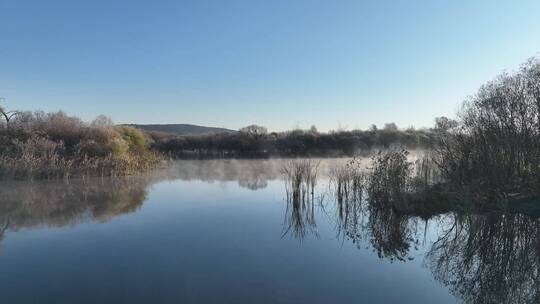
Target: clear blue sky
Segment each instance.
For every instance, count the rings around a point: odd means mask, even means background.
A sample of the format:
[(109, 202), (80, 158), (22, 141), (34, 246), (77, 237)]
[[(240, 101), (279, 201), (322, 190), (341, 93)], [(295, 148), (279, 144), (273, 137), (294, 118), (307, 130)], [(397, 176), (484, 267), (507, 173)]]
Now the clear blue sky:
[(106, 114), (119, 123), (189, 123), (237, 128), (254, 122), (278, 130), (315, 125), (321, 130), (344, 128), (361, 128), (392, 121), (401, 126), (431, 126), (435, 116), (454, 114), (462, 100), (476, 91), (479, 86), (504, 70), (514, 70), (523, 62), (540, 51), (540, 1), (355, 1), (278, 0), (150, 1), (0, 0), (0, 96), (5, 97), (11, 107), (24, 110), (41, 109), (47, 111), (62, 110), (89, 120), (99, 114)]

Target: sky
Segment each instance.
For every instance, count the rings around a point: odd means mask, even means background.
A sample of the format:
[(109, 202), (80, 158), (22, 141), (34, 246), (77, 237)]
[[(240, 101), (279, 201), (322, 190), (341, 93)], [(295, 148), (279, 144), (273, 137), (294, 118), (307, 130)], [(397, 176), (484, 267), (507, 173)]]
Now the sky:
[(480, 86), (504, 71), (514, 71), (529, 58), (540, 53), (540, 1), (411, 1), (232, 0), (152, 1), (0, 0), (0, 96), (6, 98), (7, 107), (20, 110), (64, 111), (89, 121), (99, 114), (110, 116), (116, 123), (187, 123), (236, 129), (255, 123), (276, 131), (316, 125), (319, 130), (367, 128), (372, 124), (396, 123), (400, 127), (430, 127), (437, 116), (453, 116), (464, 99), (475, 93)]

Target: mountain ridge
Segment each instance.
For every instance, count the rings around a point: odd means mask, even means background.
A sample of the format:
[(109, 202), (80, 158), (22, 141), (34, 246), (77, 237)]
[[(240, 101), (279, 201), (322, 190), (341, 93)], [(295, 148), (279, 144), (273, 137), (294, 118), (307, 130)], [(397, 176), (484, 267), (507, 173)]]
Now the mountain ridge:
[(127, 126), (133, 127), (144, 131), (151, 132), (158, 132), (169, 133), (179, 135), (197, 135), (208, 134), (231, 133), (235, 133), (238, 131), (230, 129), (218, 127), (210, 127), (198, 125), (190, 124), (124, 124)]

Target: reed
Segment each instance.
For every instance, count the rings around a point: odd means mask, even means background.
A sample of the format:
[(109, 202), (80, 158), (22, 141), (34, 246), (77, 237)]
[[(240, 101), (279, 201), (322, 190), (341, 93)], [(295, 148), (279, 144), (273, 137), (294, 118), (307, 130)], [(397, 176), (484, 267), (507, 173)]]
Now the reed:
[(362, 202), (363, 204), (363, 193), (365, 186), (365, 179), (366, 175), (361, 163), (358, 159), (354, 158), (344, 165), (333, 169), (330, 173), (330, 185), (336, 204), (337, 221), (338, 235), (355, 240), (359, 238), (360, 220), (363, 213)]
[(317, 235), (315, 228), (316, 227), (315, 214), (315, 196), (314, 191), (317, 181), (317, 177), (319, 162), (315, 162), (311, 160), (295, 160), (287, 163), (282, 167), (281, 172), (285, 179), (287, 208), (285, 214), (285, 228), (283, 236), (292, 231), (295, 237), (302, 240), (310, 231)]

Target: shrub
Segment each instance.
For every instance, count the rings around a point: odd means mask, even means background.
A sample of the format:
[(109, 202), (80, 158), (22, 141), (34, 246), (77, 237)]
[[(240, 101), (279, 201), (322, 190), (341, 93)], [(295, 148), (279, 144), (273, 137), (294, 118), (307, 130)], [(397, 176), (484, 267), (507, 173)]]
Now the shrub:
[[(156, 165), (161, 157), (150, 149), (148, 140), (142, 132), (133, 128), (112, 126), (106, 123), (97, 123), (89, 125), (77, 118), (68, 116), (62, 112), (46, 114), (42, 112), (26, 112), (14, 118), (9, 128), (0, 129), (0, 176), (21, 178), (26, 177), (49, 178), (84, 174), (101, 175), (119, 175), (130, 174), (146, 170)], [(101, 121), (108, 121), (102, 117)]]
[(412, 163), (408, 161), (407, 157), (409, 152), (403, 149), (397, 150), (379, 151), (372, 159), (372, 164), (367, 177), (367, 192), (371, 201), (376, 202), (387, 202), (398, 201), (402, 199), (404, 194), (409, 190), (411, 175), (411, 169)]

